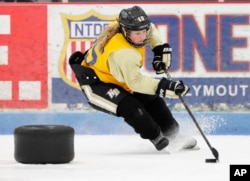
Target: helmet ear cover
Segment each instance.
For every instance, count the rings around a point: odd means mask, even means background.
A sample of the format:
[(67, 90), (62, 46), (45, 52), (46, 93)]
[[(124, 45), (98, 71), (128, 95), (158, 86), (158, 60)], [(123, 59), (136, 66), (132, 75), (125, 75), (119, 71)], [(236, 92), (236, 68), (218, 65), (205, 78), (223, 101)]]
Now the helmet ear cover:
[(130, 40), (129, 36), (131, 31), (136, 31), (147, 30), (147, 36), (148, 36), (150, 30), (151, 24), (151, 22), (145, 12), (138, 6), (133, 6), (132, 8), (124, 9), (120, 12), (118, 21), (120, 28), (120, 30), (123, 35), (127, 40), (130, 43), (134, 46), (136, 47), (140, 47), (144, 46), (147, 42), (147, 37), (145, 40), (143, 43), (134, 43)]

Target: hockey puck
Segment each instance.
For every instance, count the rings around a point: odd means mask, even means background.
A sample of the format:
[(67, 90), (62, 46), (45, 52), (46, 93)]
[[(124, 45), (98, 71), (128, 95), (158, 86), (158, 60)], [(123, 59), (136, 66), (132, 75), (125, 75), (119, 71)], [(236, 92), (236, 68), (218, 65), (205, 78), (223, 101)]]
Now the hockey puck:
[(215, 163), (219, 161), (216, 159), (205, 159), (205, 162), (208, 163)]

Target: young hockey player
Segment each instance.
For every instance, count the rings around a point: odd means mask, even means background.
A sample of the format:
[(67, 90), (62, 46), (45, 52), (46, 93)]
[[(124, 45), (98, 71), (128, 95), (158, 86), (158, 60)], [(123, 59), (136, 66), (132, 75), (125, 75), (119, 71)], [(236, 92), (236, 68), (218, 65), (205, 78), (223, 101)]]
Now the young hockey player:
[(90, 105), (98, 110), (109, 113), (119, 117), (123, 117), (125, 122), (131, 126), (142, 138), (150, 140), (154, 145), (157, 150), (161, 150), (169, 144), (169, 138), (176, 136), (179, 129), (179, 125), (164, 101), (163, 97), (178, 98), (179, 94), (183, 96), (190, 90), (182, 81), (171, 81), (165, 78), (159, 79), (148, 77), (141, 74), (140, 69), (143, 65), (144, 49), (146, 44), (149, 44), (154, 54), (153, 67), (157, 74), (161, 74), (171, 66), (171, 48), (168, 43), (163, 43), (155, 26), (141, 7), (137, 6), (133, 7), (121, 10), (120, 14), (116, 21), (112, 22), (98, 37), (92, 47), (87, 51), (83, 53), (78, 51), (72, 54), (69, 60), (69, 64), (74, 72), (82, 90), (86, 97)]

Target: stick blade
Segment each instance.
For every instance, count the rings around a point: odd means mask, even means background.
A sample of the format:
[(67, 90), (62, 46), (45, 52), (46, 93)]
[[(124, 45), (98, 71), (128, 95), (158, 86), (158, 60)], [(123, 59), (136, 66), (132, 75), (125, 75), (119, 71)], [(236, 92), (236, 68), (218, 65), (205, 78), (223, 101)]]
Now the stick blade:
[(212, 147), (211, 149), (214, 156), (216, 160), (219, 160), (219, 155), (218, 151), (214, 148)]
[(219, 161), (216, 159), (205, 159), (205, 162), (208, 163), (217, 163)]

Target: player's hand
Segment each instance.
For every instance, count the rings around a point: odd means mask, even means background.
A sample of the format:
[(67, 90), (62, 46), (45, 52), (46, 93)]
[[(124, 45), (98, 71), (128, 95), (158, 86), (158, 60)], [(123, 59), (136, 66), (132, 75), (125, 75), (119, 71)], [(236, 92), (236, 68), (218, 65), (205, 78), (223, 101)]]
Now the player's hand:
[(182, 80), (176, 81), (167, 80), (166, 78), (162, 78), (158, 85), (158, 87), (156, 93), (161, 97), (166, 97), (175, 99), (179, 98), (179, 94), (181, 96), (185, 96), (188, 92), (189, 91), (189, 87), (185, 85), (184, 84)]
[(167, 43), (157, 46), (153, 49), (154, 55), (153, 63), (153, 67), (156, 72), (156, 74), (161, 74), (163, 73), (170, 68), (171, 64), (172, 53), (172, 49), (168, 43)]
[(175, 86), (174, 87), (174, 91), (176, 95), (186, 95), (187, 91), (185, 86), (182, 80), (178, 80), (180, 81), (174, 82)]

